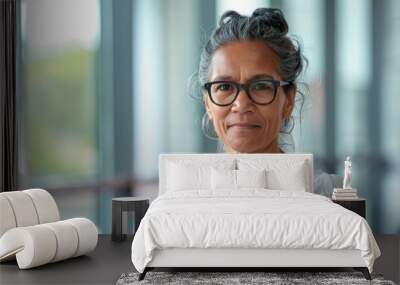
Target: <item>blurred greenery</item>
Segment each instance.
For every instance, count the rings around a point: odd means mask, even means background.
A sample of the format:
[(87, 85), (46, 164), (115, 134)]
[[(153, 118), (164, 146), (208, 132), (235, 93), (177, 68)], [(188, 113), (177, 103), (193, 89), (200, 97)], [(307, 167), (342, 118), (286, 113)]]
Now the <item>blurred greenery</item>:
[(92, 177), (96, 168), (96, 106), (95, 74), (96, 52), (92, 50), (78, 49), (64, 51), (45, 57), (38, 57), (28, 60), (24, 67), (26, 92), (27, 116), (26, 120), (27, 128), (27, 142), (28, 172), (31, 177), (48, 177), (55, 176), (76, 177), (81, 178)]

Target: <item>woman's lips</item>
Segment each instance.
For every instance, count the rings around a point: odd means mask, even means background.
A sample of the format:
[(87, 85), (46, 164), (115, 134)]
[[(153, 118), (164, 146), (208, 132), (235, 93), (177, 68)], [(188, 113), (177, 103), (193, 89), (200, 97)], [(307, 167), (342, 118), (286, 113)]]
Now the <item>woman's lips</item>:
[(233, 124), (228, 126), (228, 129), (232, 127), (243, 129), (252, 129), (260, 127), (259, 125), (252, 124), (248, 124), (238, 123), (237, 124)]

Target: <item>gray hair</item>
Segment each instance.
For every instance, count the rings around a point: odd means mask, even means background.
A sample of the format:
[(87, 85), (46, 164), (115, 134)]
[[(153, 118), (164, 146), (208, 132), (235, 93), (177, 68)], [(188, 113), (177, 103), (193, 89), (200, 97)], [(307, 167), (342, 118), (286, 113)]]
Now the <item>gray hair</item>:
[[(218, 26), (213, 32), (210, 38), (201, 52), (198, 74), (198, 82), (202, 87), (208, 80), (208, 78), (212, 57), (216, 50), (222, 46), (228, 43), (241, 40), (258, 40), (262, 41), (276, 53), (279, 63), (278, 68), (283, 80), (294, 82), (297, 93), (301, 94), (300, 101), (301, 109), (304, 102), (304, 94), (300, 89), (296, 81), (302, 72), (304, 67), (307, 63), (307, 59), (302, 54), (299, 42), (295, 39), (291, 39), (288, 35), (288, 25), (281, 10), (272, 8), (258, 8), (253, 12), (251, 16), (245, 16), (233, 11), (227, 11), (221, 16)], [(292, 115), (282, 126), (278, 143), (284, 151), (294, 151), (294, 144), (293, 139), (290, 135), (294, 127), (294, 120)], [(204, 133), (204, 123), (202, 127)], [(287, 92), (289, 89), (283, 89)]]

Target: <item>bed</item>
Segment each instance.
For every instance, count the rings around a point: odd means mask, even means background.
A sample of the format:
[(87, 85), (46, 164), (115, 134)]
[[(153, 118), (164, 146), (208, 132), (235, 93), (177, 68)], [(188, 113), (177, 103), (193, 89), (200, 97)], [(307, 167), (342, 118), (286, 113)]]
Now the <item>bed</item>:
[(143, 279), (148, 271), (155, 268), (212, 267), (235, 268), (244, 272), (247, 268), (294, 267), (350, 267), (362, 271), (366, 279), (371, 279), (370, 274), (375, 259), (380, 256), (380, 252), (369, 226), (364, 218), (332, 202), (329, 198), (313, 193), (313, 154), (159, 154), (159, 195), (151, 204), (146, 214), (142, 220), (132, 242), (132, 262), (140, 274), (139, 280)]

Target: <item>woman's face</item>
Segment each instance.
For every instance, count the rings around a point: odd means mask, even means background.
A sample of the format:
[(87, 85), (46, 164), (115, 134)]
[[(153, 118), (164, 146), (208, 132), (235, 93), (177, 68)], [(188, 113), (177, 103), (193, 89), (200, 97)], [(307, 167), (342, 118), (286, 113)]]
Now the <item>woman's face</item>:
[[(225, 148), (225, 152), (254, 153), (276, 153), (280, 152), (277, 141), (280, 129), (284, 119), (289, 117), (293, 109), (295, 93), (295, 87), (291, 88), (288, 95), (284, 92), (282, 87), (279, 87), (274, 101), (268, 105), (258, 105), (252, 102), (242, 88), (237, 98), (231, 105), (222, 107), (214, 104), (205, 92), (204, 99), (205, 105), (209, 118), (213, 121), (214, 127)], [(234, 81), (243, 84), (255, 79), (266, 79), (283, 80), (278, 71), (278, 60), (276, 54), (264, 43), (260, 41), (237, 41), (225, 45), (216, 50), (212, 58), (208, 79), (208, 81), (225, 80)]]

